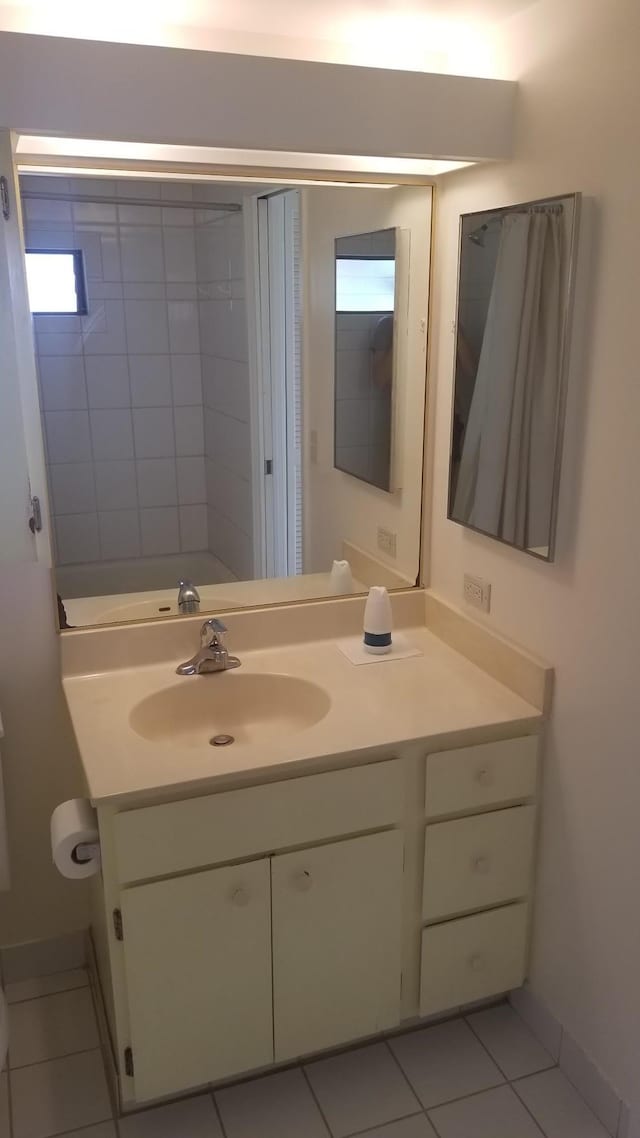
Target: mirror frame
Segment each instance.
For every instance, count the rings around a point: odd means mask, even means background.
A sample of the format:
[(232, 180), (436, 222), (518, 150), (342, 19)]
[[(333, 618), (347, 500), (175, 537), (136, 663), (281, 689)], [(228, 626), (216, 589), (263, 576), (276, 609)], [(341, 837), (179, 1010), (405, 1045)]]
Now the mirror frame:
[[(525, 554), (545, 563), (552, 563), (555, 557), (560, 483), (570, 361), (573, 312), (575, 305), (576, 279), (582, 196), (579, 191), (541, 198), (460, 214), (459, 219), (454, 331), (453, 374), (450, 415), (449, 456), (447, 482), (447, 519), (465, 529), (491, 539), (506, 547)], [(572, 198), (574, 208), (567, 257), (566, 279), (563, 285), (563, 309), (561, 323), (558, 414), (556, 419), (548, 551), (546, 556), (531, 549), (517, 545), (488, 531), (452, 517), (451, 484), (459, 312), (464, 222), (470, 218), (478, 219), (478, 225), (482, 225), (482, 218), (500, 213), (504, 215), (540, 206), (565, 202)]]

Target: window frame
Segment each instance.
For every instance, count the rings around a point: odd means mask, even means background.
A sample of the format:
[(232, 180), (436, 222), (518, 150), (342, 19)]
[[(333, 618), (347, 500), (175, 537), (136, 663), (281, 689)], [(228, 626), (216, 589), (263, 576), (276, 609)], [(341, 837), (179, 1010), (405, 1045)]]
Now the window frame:
[(32, 316), (58, 316), (62, 318), (73, 316), (82, 316), (88, 314), (88, 304), (86, 279), (83, 250), (75, 248), (65, 248), (61, 249), (25, 247), (25, 263), (28, 254), (72, 256), (76, 288), (77, 306), (74, 311), (67, 311), (33, 310), (29, 304), (30, 311)]

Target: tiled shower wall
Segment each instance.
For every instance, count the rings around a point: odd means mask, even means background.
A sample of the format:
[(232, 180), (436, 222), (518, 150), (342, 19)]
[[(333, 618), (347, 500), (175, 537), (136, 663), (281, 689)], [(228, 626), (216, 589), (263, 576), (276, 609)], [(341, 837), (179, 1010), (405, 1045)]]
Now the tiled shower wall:
[(204, 408), (206, 480), (208, 515), (209, 548), (239, 579), (254, 577), (253, 560), (252, 474), (249, 397), (248, 340), (246, 318), (244, 240), (242, 213), (231, 213), (221, 217), (200, 210), (196, 215), (196, 254), (198, 278)]
[[(81, 248), (84, 252), (89, 312), (85, 317), (35, 317), (35, 334), (58, 564), (87, 563), (209, 549), (196, 252), (196, 223), (193, 209), (164, 207), (163, 200), (192, 200), (192, 186), (174, 183), (25, 178), (22, 189), (158, 199), (157, 205), (25, 199), (26, 240), (28, 248)], [(223, 222), (226, 215), (201, 212), (208, 222)]]

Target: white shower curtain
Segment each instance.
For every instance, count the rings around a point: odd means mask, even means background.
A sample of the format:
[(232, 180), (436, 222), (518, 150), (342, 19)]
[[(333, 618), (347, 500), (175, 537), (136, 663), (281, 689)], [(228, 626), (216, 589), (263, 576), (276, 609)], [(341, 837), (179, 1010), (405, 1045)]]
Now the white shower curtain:
[(508, 214), (502, 224), (496, 267), (474, 390), (464, 439), (452, 517), (524, 548), (548, 548), (553, 482), (560, 371), (562, 262), (562, 215), (558, 210), (538, 210)]

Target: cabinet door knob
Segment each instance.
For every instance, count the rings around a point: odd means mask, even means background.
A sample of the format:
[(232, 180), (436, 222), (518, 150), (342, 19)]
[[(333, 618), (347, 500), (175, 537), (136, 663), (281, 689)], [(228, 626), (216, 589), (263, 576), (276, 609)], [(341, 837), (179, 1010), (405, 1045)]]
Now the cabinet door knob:
[(477, 972), (481, 971), (484, 967), (485, 962), (484, 958), (481, 954), (477, 953), (471, 956), (468, 961), (469, 966), (472, 971)]
[(303, 870), (296, 873), (294, 879), (294, 886), (300, 891), (307, 891), (311, 889), (313, 884), (313, 880), (309, 871), (307, 870)]
[(487, 873), (490, 867), (489, 857), (485, 855), (479, 855), (474, 858), (472, 863), (474, 871), (482, 874)]
[(490, 786), (494, 780), (491, 771), (487, 768), (481, 768), (476, 773), (476, 780), (479, 785), (486, 787)]
[(233, 904), (239, 907), (245, 907), (249, 904), (250, 898), (250, 894), (246, 889), (238, 888), (232, 893), (231, 900)]

